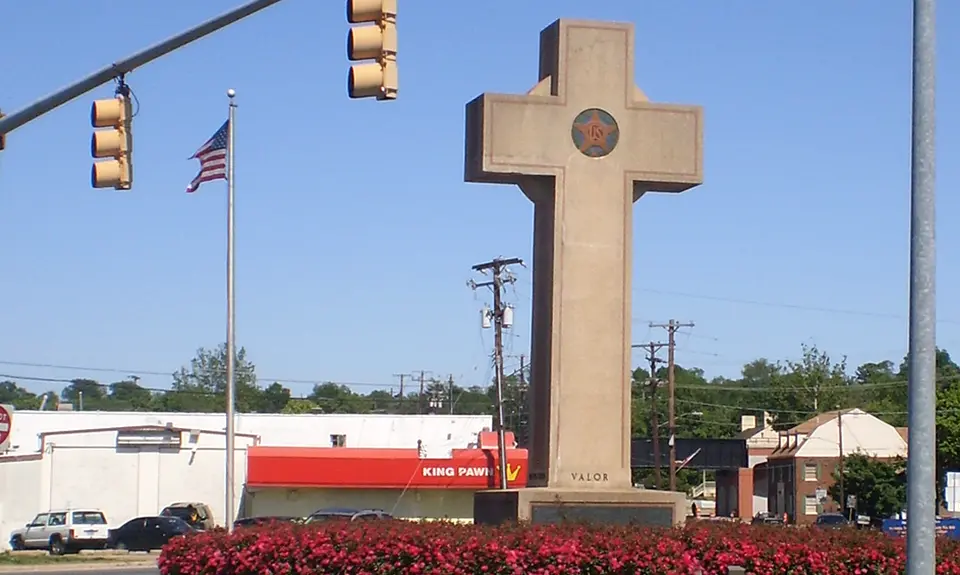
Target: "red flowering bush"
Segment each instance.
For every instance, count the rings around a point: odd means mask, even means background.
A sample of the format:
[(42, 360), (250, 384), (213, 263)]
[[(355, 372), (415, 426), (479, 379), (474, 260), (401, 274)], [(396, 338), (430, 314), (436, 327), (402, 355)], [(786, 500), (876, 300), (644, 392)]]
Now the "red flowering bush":
[[(704, 575), (725, 574), (727, 565), (740, 565), (753, 574), (805, 574), (862, 575), (903, 573), (905, 568), (904, 542), (873, 531), (798, 529), (769, 526), (698, 524), (672, 530), (625, 527), (599, 527), (574, 525), (492, 528), (444, 523), (415, 523), (400, 521), (373, 521), (348, 523), (318, 523), (302, 526), (279, 524), (237, 530), (233, 533), (209, 532), (172, 540), (163, 550), (158, 561), (162, 575), (261, 575), (354, 574), (384, 575), (403, 574), (577, 575), (624, 574)], [(942, 539), (938, 542), (937, 575), (960, 575), (960, 544)]]

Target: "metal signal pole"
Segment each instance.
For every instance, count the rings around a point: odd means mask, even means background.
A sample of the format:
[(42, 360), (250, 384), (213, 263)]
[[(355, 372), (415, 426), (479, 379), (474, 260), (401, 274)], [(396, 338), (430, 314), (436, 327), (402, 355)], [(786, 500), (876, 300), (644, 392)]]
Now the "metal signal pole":
[(936, 315), (935, 184), (935, 77), (936, 71), (935, 0), (913, 0), (912, 152), (911, 183), (908, 387), (909, 391), (908, 414), (909, 429), (907, 503), (908, 510), (906, 568), (907, 575), (934, 575), (936, 568), (935, 524), (936, 520)]
[(492, 269), (493, 277), (492, 281), (479, 283), (471, 281), (468, 285), (474, 289), (481, 287), (491, 287), (493, 292), (493, 308), (490, 313), (495, 329), (494, 355), (496, 378), (496, 390), (498, 417), (498, 445), (500, 489), (507, 489), (507, 467), (508, 463), (505, 436), (504, 383), (503, 349), (502, 334), (504, 314), (505, 309), (502, 302), (502, 289), (505, 282), (509, 283), (513, 281), (512, 277), (504, 278), (504, 273), (509, 265), (523, 265), (522, 259), (516, 258), (502, 259), (498, 258), (491, 261), (472, 266), (473, 271), (484, 272)]

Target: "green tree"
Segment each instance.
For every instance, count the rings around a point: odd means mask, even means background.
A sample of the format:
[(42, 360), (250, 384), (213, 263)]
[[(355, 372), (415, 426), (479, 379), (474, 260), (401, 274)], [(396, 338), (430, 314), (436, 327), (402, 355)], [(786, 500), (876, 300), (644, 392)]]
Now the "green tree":
[(848, 406), (849, 398), (849, 378), (846, 372), (846, 358), (838, 362), (833, 362), (830, 355), (814, 346), (802, 345), (802, 359), (798, 361), (787, 361), (783, 372), (773, 380), (773, 394), (769, 399), (781, 413), (777, 419), (782, 422), (784, 417), (794, 421), (803, 421), (820, 413)]
[(275, 382), (263, 389), (259, 396), (259, 400), (255, 411), (262, 413), (280, 413), (291, 399), (291, 391), (277, 382)]
[(31, 409), (37, 409), (41, 402), (41, 398), (35, 394), (20, 386), (14, 382), (9, 380), (0, 382), (0, 404), (12, 405), (16, 409), (22, 410)]
[(109, 386), (109, 408), (124, 411), (147, 411), (154, 408), (154, 395), (148, 390), (143, 388), (134, 381), (125, 380), (112, 383)]
[(329, 382), (315, 385), (308, 399), (312, 402), (324, 413), (360, 413), (368, 411), (369, 403), (364, 401), (363, 397), (352, 391), (348, 386)]
[[(170, 411), (187, 412), (225, 412), (226, 373), (227, 357), (226, 344), (222, 344), (215, 350), (199, 348), (189, 367), (182, 367), (173, 374), (172, 390), (164, 395), (159, 402), (159, 407)], [(241, 347), (235, 356), (235, 371), (236, 409), (242, 412), (250, 412), (255, 410), (263, 393), (257, 386), (255, 365), (246, 359), (246, 350)]]
[[(942, 487), (945, 477), (945, 470), (960, 468), (960, 382), (953, 381), (941, 386), (937, 393), (936, 427), (937, 441), (937, 481), (938, 487)], [(942, 493), (942, 489), (938, 489), (938, 496)]]
[(288, 401), (281, 410), (281, 413), (288, 414), (308, 414), (313, 412), (318, 406), (308, 399), (298, 398), (293, 398)]
[(833, 474), (834, 484), (827, 491), (833, 500), (845, 506), (844, 495), (854, 495), (857, 499), (857, 512), (875, 518), (888, 518), (903, 510), (906, 505), (906, 463), (904, 459), (883, 460), (857, 453), (845, 457), (843, 463), (843, 475), (844, 493), (840, 494), (840, 473), (838, 468)]
[(94, 380), (82, 378), (83, 379), (73, 379), (62, 391), (60, 395), (61, 399), (73, 404), (75, 409), (79, 409), (81, 404), (83, 404), (83, 408), (89, 410), (98, 408), (106, 395), (105, 386)]

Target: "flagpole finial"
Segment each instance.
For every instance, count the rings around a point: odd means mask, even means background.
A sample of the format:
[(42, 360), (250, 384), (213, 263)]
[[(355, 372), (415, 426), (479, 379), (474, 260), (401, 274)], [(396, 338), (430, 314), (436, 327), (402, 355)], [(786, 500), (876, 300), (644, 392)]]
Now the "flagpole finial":
[(236, 96), (236, 91), (232, 88), (227, 90), (227, 96), (232, 99)]

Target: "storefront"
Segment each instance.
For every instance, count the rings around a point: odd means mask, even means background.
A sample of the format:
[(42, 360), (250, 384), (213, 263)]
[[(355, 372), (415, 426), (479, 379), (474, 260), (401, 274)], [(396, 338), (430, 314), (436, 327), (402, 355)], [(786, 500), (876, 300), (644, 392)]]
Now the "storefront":
[[(303, 516), (319, 509), (334, 507), (362, 509), (381, 509), (399, 518), (435, 520), (473, 521), (473, 493), (480, 490), (493, 489), (499, 485), (499, 461), (496, 448), (491, 448), (484, 437), (477, 449), (453, 449), (449, 458), (427, 458), (417, 449), (310, 448), (254, 446), (248, 449), (247, 481), (242, 508), (244, 516)], [(527, 450), (510, 448), (507, 453), (507, 485), (511, 488), (525, 487), (527, 475)]]

